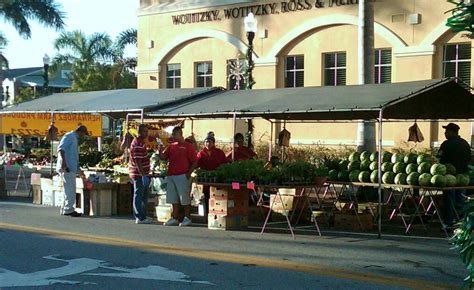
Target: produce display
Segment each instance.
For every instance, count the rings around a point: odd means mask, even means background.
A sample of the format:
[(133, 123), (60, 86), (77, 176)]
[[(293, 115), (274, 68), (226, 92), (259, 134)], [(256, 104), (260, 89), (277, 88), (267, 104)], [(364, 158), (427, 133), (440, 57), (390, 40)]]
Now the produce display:
[(196, 170), (197, 182), (227, 183), (236, 182), (247, 182), (252, 181), (257, 184), (270, 185), (308, 184), (313, 183), (317, 177), (327, 177), (329, 171), (327, 167), (321, 166), (319, 167), (310, 163), (302, 161), (291, 162), (271, 167), (265, 165), (263, 161), (257, 160), (249, 160), (245, 161), (239, 161), (222, 165), (214, 171)]
[[(409, 185), (431, 187), (444, 187), (467, 186), (472, 183), (474, 172), (472, 171), (468, 174), (458, 174), (454, 166), (450, 164), (440, 164), (435, 157), (428, 154), (417, 154), (413, 153), (403, 154), (384, 151), (381, 156), (382, 162), (381, 167), (383, 184)], [(366, 152), (359, 153), (355, 152), (349, 155), (346, 159), (329, 163), (328, 179), (332, 181), (378, 183), (378, 152)]]

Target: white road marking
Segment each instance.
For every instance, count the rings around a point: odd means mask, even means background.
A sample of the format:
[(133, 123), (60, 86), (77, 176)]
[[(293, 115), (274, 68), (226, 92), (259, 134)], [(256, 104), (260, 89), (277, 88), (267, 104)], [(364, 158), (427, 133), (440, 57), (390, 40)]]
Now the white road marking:
[[(194, 283), (214, 285), (213, 283), (206, 281), (196, 281), (190, 280), (190, 277), (181, 272), (174, 271), (160, 266), (151, 265), (147, 267), (135, 268), (111, 267), (105, 261), (86, 258), (79, 258), (70, 260), (57, 258), (53, 256), (46, 256), (42, 258), (53, 260), (67, 262), (67, 265), (62, 267), (47, 270), (24, 274), (0, 268), (0, 288), (5, 287), (45, 286), (56, 284), (92, 284), (87, 282), (66, 280), (62, 280), (57, 278), (80, 274), (84, 275), (108, 277), (131, 278), (137, 279), (158, 280), (175, 282)], [(122, 272), (123, 273), (84, 273), (93, 270), (100, 268)]]

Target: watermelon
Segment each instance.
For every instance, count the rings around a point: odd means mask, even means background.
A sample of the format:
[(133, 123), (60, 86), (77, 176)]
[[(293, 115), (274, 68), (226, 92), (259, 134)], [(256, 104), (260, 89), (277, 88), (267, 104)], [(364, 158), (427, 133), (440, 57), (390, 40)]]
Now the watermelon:
[(378, 152), (372, 152), (370, 155), (370, 161), (377, 161), (378, 159)]
[(419, 183), (419, 178), (420, 174), (417, 172), (413, 172), (409, 174), (408, 173), (407, 180), (407, 184), (412, 185), (418, 185)]
[(390, 162), (385, 162), (383, 163), (381, 168), (383, 172), (385, 172), (392, 171), (393, 169), (393, 164)]
[(348, 171), (357, 170), (361, 169), (360, 168), (360, 161), (352, 161), (348, 163), (347, 169)]
[(418, 181), (421, 187), (422, 186), (429, 186), (431, 185), (431, 181), (432, 175), (429, 173), (422, 173), (419, 177)]
[(358, 179), (360, 172), (360, 170), (356, 170), (358, 169), (350, 171), (349, 176), (349, 181), (353, 182), (357, 182), (359, 181), (359, 177)]
[(446, 174), (455, 175), (456, 175), (456, 169), (453, 165), (448, 163), (449, 164), (445, 164), (446, 168)]
[(328, 174), (328, 179), (332, 181), (336, 181), (338, 176), (338, 171), (335, 169), (331, 169)]
[(446, 179), (446, 186), (451, 187), (455, 187), (457, 183), (457, 181), (456, 176), (450, 174), (446, 174), (448, 175), (445, 175)]
[(368, 151), (363, 151), (360, 155), (360, 159), (361, 163), (363, 161), (370, 161), (370, 157), (371, 153)]
[(444, 175), (436, 174), (437, 175), (433, 175), (430, 181), (433, 186), (438, 187), (445, 187), (447, 183), (447, 180), (445, 176)]
[(382, 162), (389, 162), (391, 161), (392, 153), (388, 152), (389, 151), (384, 151), (382, 155)]
[(403, 162), (404, 160), (404, 156), (400, 153), (396, 153), (394, 154), (393, 154), (391, 158), (391, 162), (395, 164), (395, 163), (399, 162)]
[(359, 174), (358, 178), (359, 182), (368, 182), (372, 181), (370, 179), (370, 173), (371, 175), (370, 171), (361, 171)]
[(339, 170), (347, 170), (347, 165), (348, 167), (349, 161), (347, 160), (342, 160), (340, 161), (339, 162), (339, 166), (338, 164)]
[(395, 174), (394, 172), (390, 171), (386, 172), (385, 172), (382, 177), (382, 182), (385, 184), (394, 184), (394, 180), (396, 175)]
[(371, 171), (377, 170), (378, 168), (378, 162), (376, 161), (374, 161), (370, 163), (369, 168)]
[(370, 168), (370, 163), (372, 163), (368, 160), (363, 160), (365, 161), (361, 161), (360, 166), (360, 170), (364, 171), (368, 171)]
[(343, 170), (339, 172), (338, 171), (337, 180), (340, 181), (349, 181), (349, 172), (347, 170)]
[(350, 162), (359, 161), (360, 161), (360, 153), (358, 152), (354, 152), (350, 154), (348, 159), (349, 159)]
[(431, 168), (431, 164), (427, 162), (422, 162), (422, 163), (418, 165), (417, 172), (421, 174), (425, 173), (429, 173)]
[(406, 168), (406, 164), (402, 162), (398, 162), (393, 165), (393, 172), (397, 174), (400, 173), (405, 173)]
[(470, 182), (470, 180), (469, 175), (465, 174), (457, 174), (456, 176), (457, 182), (457, 186), (468, 186)]
[(407, 183), (407, 179), (408, 175), (405, 173), (398, 173), (395, 177), (394, 183), (397, 184), (402, 185), (406, 185)]
[(431, 155), (427, 154), (421, 154), (419, 155), (418, 155), (417, 159), (417, 163), (418, 165), (424, 162), (427, 162), (431, 164), (432, 160)]
[(404, 158), (404, 162), (408, 164), (411, 163), (416, 163), (417, 161), (417, 155), (413, 153), (408, 153)]
[(445, 175), (447, 173), (447, 169), (445, 165), (441, 164), (433, 164), (430, 169), (430, 173), (433, 175)]
[(373, 170), (371, 174), (370, 175), (370, 181), (373, 183), (378, 183), (378, 172), (376, 169), (374, 172)]
[(417, 172), (418, 166), (416, 163), (411, 163), (407, 165), (405, 171), (408, 175), (409, 174), (413, 172)]

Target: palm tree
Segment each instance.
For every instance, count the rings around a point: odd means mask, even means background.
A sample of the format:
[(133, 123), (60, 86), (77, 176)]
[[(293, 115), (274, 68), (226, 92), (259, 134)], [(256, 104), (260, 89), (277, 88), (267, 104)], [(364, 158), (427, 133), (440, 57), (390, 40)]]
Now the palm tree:
[[(359, 0), (359, 45), (358, 49), (359, 59), (359, 85), (368, 84), (374, 84), (374, 0)], [(375, 151), (376, 144), (375, 137), (375, 124), (367, 121), (363, 121), (358, 124), (358, 151), (362, 151), (366, 150), (371, 151)]]
[(132, 45), (136, 46), (137, 42), (137, 29), (131, 28), (120, 33), (115, 41), (114, 58), (114, 62), (117, 64), (122, 65), (124, 69), (134, 70), (137, 64), (137, 57), (124, 57), (124, 52), (127, 45)]
[(19, 33), (19, 34), (25, 38), (31, 38), (31, 30), (28, 20), (35, 20), (47, 27), (52, 27), (58, 30), (63, 30), (65, 13), (61, 10), (61, 6), (53, 0), (2, 0), (0, 4), (0, 17), (6, 22), (12, 24)]
[(58, 53), (53, 60), (53, 70), (59, 64), (72, 64), (75, 69), (85, 70), (93, 66), (98, 63), (110, 62), (113, 58), (114, 54), (112, 47), (112, 42), (109, 35), (105, 33), (95, 33), (89, 36), (85, 35), (82, 31), (77, 31), (64, 32), (54, 41), (54, 46)]
[[(4, 35), (0, 32), (0, 98), (3, 98), (3, 72), (6, 67), (7, 69), (9, 65), (8, 62), (7, 58), (4, 56), (3, 51), (8, 42)], [(4, 101), (2, 100), (4, 99), (0, 100), (0, 101)]]

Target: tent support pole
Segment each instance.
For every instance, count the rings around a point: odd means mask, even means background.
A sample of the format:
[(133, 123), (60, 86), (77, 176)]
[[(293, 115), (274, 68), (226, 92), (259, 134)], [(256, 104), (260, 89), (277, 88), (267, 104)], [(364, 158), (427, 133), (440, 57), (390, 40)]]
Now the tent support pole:
[(274, 123), (270, 121), (271, 125), (270, 137), (269, 148), (269, 152), (268, 161), (270, 161), (272, 156), (272, 151), (273, 147), (272, 149), (273, 143)]
[(235, 157), (234, 154), (235, 156), (234, 147), (234, 140), (233, 140), (236, 133), (236, 112), (233, 112), (233, 116), (232, 120), (233, 124), (233, 131), (231, 143), (232, 149), (232, 160), (233, 162)]
[[(53, 140), (54, 139), (50, 138), (50, 171), (51, 179), (53, 176)], [(51, 112), (51, 122), (53, 125), (54, 121), (54, 112)]]
[(378, 152), (379, 150), (378, 157), (378, 237), (380, 240), (382, 229), (381, 225), (382, 219), (382, 168), (381, 170), (382, 156), (383, 149), (382, 140), (383, 140), (382, 135), (383, 112), (383, 109), (380, 109), (379, 114), (378, 123), (379, 121), (378, 136), (379, 134), (378, 147)]
[(143, 125), (144, 121), (144, 111), (142, 108), (140, 111), (140, 116), (141, 122)]

